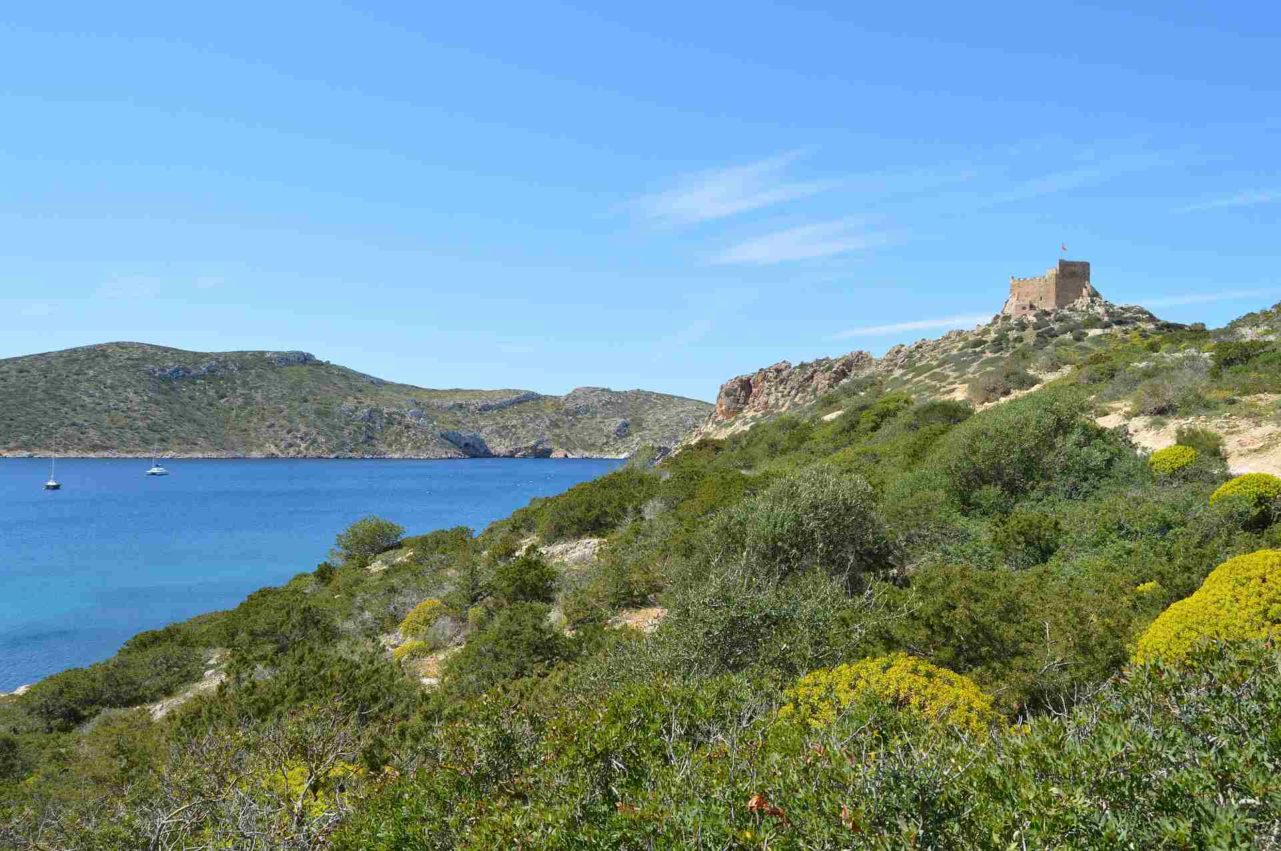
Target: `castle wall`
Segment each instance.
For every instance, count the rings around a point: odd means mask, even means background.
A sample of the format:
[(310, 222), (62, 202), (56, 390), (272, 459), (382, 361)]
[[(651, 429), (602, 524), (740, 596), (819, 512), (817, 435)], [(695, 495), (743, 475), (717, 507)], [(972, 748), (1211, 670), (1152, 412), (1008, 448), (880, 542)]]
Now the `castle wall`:
[(1067, 306), (1086, 294), (1095, 292), (1090, 283), (1090, 266), (1088, 262), (1060, 260), (1056, 268), (1048, 270), (1045, 275), (1029, 278), (1010, 278), (1010, 295), (1003, 310), (1006, 314), (1020, 316), (1039, 310), (1053, 310)]

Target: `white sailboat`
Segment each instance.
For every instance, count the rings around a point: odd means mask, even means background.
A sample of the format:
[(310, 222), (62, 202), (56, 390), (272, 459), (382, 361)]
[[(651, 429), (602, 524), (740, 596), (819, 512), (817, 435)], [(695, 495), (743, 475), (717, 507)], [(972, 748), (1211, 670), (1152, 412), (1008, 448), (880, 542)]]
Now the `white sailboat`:
[(157, 459), (153, 456), (153, 464), (145, 473), (146, 476), (165, 476), (169, 475), (169, 471), (158, 463)]
[(44, 490), (57, 490), (61, 489), (61, 484), (56, 480), (55, 473), (55, 459), (52, 455), (50, 458), (50, 477), (44, 485)]

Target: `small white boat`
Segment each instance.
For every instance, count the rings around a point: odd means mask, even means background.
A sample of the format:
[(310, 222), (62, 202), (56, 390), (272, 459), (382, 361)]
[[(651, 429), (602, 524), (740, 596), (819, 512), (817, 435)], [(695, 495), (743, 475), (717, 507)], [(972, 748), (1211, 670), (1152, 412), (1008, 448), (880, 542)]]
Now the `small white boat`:
[(146, 476), (165, 476), (169, 475), (169, 471), (159, 464), (157, 460), (153, 457), (153, 464), (145, 473)]
[(44, 485), (44, 490), (57, 490), (61, 489), (61, 484), (56, 480), (55, 473), (55, 460), (52, 456), (50, 459), (50, 475), (48, 480)]

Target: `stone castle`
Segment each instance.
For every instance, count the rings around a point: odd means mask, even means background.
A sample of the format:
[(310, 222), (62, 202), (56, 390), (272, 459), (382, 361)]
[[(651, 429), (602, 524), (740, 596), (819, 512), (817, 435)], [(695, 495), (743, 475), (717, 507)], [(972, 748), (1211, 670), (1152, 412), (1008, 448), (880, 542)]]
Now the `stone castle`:
[(1090, 281), (1090, 263), (1083, 261), (1059, 260), (1056, 268), (1049, 269), (1044, 275), (1028, 278), (1010, 277), (1010, 295), (1002, 310), (1003, 315), (1020, 316), (1040, 310), (1050, 311), (1065, 307), (1085, 296), (1099, 296)]

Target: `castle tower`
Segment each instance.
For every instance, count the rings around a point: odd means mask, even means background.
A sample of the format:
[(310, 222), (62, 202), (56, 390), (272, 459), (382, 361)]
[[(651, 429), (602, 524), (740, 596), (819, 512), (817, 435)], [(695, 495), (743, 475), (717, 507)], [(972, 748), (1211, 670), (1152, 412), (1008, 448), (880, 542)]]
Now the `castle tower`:
[(1058, 260), (1057, 267), (1049, 270), (1042, 276), (1027, 278), (1010, 277), (1010, 295), (1002, 310), (1003, 314), (1017, 317), (1040, 310), (1053, 311), (1067, 306), (1084, 296), (1098, 295), (1090, 283), (1090, 263), (1083, 261)]

